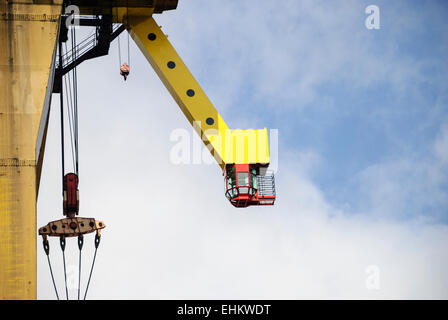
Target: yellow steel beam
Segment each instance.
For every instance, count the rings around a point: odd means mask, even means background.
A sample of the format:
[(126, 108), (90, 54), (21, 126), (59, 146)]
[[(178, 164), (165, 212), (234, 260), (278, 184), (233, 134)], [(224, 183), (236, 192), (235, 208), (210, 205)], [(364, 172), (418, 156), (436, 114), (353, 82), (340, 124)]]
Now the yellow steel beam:
[(130, 12), (134, 10), (134, 14), (139, 15), (149, 9), (155, 13), (161, 13), (168, 10), (173, 10), (177, 8), (178, 0), (72, 0), (70, 3), (80, 8), (80, 14), (85, 15), (90, 15), (115, 14), (116, 8), (122, 8)]
[(230, 130), (215, 108), (185, 65), (156, 22), (152, 17), (136, 16), (129, 15), (127, 25), (130, 34), (179, 106), (190, 123), (195, 129), (220, 166), (224, 168), (225, 164), (235, 163), (240, 164), (255, 163), (269, 165), (269, 152), (267, 130)]
[(47, 88), (50, 77), (62, 0), (44, 1), (22, 0), (0, 0), (0, 178), (0, 299), (36, 299), (36, 204), (39, 170), (43, 153), (51, 88)]
[[(125, 23), (128, 16), (150, 16), (154, 13), (161, 13), (168, 10), (173, 10), (177, 8), (178, 0), (72, 0), (69, 4), (76, 6), (76, 12), (82, 15), (112, 15), (113, 22), (121, 23)], [(74, 7), (69, 7), (70, 9), (67, 8), (67, 11), (71, 11)], [(50, 1), (52, 0), (45, 0)]]

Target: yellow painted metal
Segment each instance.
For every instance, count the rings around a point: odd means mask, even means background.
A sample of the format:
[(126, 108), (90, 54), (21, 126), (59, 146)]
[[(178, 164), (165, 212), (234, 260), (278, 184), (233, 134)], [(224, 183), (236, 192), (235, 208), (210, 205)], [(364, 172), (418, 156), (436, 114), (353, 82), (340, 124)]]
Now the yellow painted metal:
[(225, 133), (224, 139), (225, 145), (220, 147), (224, 155), (224, 162), (228, 164), (230, 163), (243, 164), (269, 164), (269, 149), (267, 128), (263, 129), (248, 129), (244, 130), (240, 129), (228, 130)]
[[(168, 10), (172, 10), (176, 9), (179, 0), (100, 0), (72, 0), (70, 4), (78, 6), (80, 15), (112, 15), (115, 22), (122, 23), (125, 19), (124, 15), (131, 15), (135, 16), (152, 14), (153, 13), (161, 13)], [(121, 11), (117, 16), (117, 7)]]
[(0, 0), (0, 177), (0, 299), (36, 299), (36, 202), (39, 171), (38, 160), (42, 155), (45, 137), (47, 118), (42, 118), (45, 101), (48, 106), (48, 95), (51, 90), (47, 90), (57, 34), (58, 22), (62, 1)]
[(177, 8), (178, 0), (100, 0), (72, 0), (70, 4), (77, 6), (77, 11), (79, 8), (79, 14), (84, 15), (111, 15), (114, 22), (119, 23), (126, 23), (128, 16), (139, 17), (148, 17), (155, 13), (161, 13), (168, 10), (173, 10)]
[(150, 17), (151, 17), (154, 12), (154, 8), (132, 8), (120, 7), (116, 7), (112, 9), (112, 18), (114, 22), (119, 23), (127, 24), (128, 17), (134, 17), (135, 20), (138, 16), (139, 19), (144, 19)]
[(226, 164), (269, 164), (269, 152), (267, 130), (230, 130), (222, 118), (185, 65), (156, 22), (152, 17), (135, 16), (129, 15), (128, 22), (128, 29), (132, 37), (177, 103), (190, 123), (195, 129), (220, 166), (224, 168)]

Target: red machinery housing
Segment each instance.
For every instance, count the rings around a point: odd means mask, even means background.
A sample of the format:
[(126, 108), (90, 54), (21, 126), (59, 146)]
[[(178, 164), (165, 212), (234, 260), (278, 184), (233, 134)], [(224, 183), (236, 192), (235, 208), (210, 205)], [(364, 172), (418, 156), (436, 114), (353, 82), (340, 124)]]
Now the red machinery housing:
[(73, 173), (69, 173), (64, 176), (63, 183), (63, 210), (65, 215), (69, 217), (73, 217), (78, 214), (79, 210), (79, 195), (78, 184), (79, 180), (77, 175)]
[(225, 184), (226, 190), (225, 194), (228, 200), (236, 207), (247, 207), (253, 205), (273, 205), (276, 200), (274, 174), (259, 174), (262, 168), (258, 165), (250, 164), (227, 164), (225, 171)]

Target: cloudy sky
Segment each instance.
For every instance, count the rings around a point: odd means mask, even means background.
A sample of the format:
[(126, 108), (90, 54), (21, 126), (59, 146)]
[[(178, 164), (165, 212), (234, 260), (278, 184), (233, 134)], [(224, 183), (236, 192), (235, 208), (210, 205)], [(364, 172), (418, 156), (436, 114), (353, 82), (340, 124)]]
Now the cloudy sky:
[[(135, 44), (131, 43), (131, 74), (126, 83), (120, 78), (117, 42), (113, 43), (109, 56), (86, 62), (79, 67), (80, 177), (81, 216), (94, 217), (106, 222), (88, 297), (92, 299), (259, 299), (347, 299), (448, 298), (448, 26), (446, 1), (322, 1), (316, 0), (284, 1), (234, 1), (180, 0), (178, 9), (155, 17), (188, 67), (231, 128), (259, 128), (278, 129), (278, 170), (276, 174), (277, 202), (274, 207), (233, 208), (224, 197), (223, 177), (217, 164), (175, 165), (169, 159), (174, 144), (169, 135), (176, 129), (192, 130), (186, 119)], [(38, 226), (62, 217), (58, 97), (54, 94), (38, 208)], [(38, 299), (55, 299), (45, 255), (38, 241)], [(76, 298), (78, 252), (76, 239), (66, 244), (71, 297)], [(51, 257), (60, 296), (65, 297), (62, 262), (58, 241), (52, 240)], [(380, 30), (370, 30), (365, 27), (366, 6), (376, 4), (380, 10)], [(82, 276), (84, 289), (93, 255), (93, 236), (86, 237)], [(121, 34), (122, 55), (126, 56), (127, 34)], [(192, 141), (199, 141), (198, 136), (191, 134)]]

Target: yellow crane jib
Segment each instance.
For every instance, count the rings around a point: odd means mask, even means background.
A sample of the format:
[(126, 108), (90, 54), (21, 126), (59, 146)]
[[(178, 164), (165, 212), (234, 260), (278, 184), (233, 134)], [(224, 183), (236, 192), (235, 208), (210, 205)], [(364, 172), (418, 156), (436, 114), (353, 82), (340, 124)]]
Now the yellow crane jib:
[(269, 164), (269, 147), (267, 129), (231, 130), (227, 125), (203, 91), (156, 22), (151, 16), (147, 17), (128, 15), (126, 20), (128, 31), (159, 77), (175, 100), (186, 117), (224, 172), (226, 184), (226, 196), (235, 207), (246, 207), (250, 205), (272, 205), (275, 201), (275, 188), (273, 175), (266, 176), (261, 168), (266, 168)]

